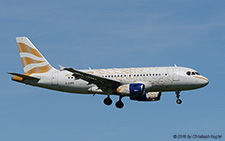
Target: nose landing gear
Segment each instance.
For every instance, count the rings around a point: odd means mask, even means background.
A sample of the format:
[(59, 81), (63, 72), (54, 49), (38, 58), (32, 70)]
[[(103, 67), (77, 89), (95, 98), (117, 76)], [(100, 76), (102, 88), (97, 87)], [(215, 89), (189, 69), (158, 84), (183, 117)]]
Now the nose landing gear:
[(176, 102), (177, 104), (181, 104), (182, 102), (182, 100), (181, 99), (177, 99)]
[(179, 99), (180, 95), (180, 91), (176, 91), (176, 95), (177, 99), (176, 102), (177, 104), (181, 104), (183, 102), (181, 101), (183, 100)]

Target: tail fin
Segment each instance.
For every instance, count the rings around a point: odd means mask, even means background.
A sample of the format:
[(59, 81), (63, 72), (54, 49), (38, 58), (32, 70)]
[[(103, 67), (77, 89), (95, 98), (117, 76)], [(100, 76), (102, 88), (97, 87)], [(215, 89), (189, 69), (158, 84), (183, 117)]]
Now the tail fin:
[(53, 68), (40, 52), (38, 50), (31, 42), (27, 37), (16, 37), (17, 44), (18, 46), (21, 59), (24, 71), (25, 74), (42, 73), (48, 72), (49, 70)]

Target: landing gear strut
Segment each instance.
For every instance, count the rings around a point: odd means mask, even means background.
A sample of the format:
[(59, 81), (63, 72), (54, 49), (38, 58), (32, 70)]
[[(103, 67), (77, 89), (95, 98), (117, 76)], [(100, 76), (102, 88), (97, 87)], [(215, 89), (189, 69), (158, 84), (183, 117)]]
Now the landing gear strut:
[(121, 109), (121, 107), (122, 109), (124, 105), (122, 101), (121, 102), (122, 96), (120, 96), (118, 101), (117, 101), (115, 105), (116, 105), (116, 107)]
[(112, 104), (112, 101), (110, 97), (109, 96), (108, 94), (107, 98), (104, 99), (104, 104), (108, 105), (108, 106)]
[(180, 91), (176, 91), (176, 95), (177, 99), (176, 102), (177, 104), (181, 104), (183, 102), (181, 101), (183, 100), (179, 99), (180, 95)]

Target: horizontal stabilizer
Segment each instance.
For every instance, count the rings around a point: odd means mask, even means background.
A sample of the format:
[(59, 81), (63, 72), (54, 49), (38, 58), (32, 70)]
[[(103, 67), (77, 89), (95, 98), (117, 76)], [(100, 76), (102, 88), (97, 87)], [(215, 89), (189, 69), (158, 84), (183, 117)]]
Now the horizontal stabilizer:
[(12, 80), (20, 82), (24, 82), (22, 81), (27, 80), (37, 82), (41, 79), (34, 77), (22, 74), (14, 73), (9, 72), (8, 74), (14, 75), (12, 78)]

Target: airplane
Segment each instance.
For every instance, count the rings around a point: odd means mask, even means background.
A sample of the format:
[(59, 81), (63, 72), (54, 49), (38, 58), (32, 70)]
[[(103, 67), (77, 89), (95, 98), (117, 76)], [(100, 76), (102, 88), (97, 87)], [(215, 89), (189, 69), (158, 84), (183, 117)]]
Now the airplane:
[(176, 103), (181, 105), (180, 92), (182, 91), (196, 89), (206, 86), (209, 82), (207, 78), (201, 75), (195, 70), (190, 68), (184, 67), (179, 67), (175, 65), (168, 67), (155, 67), (133, 68), (123, 68), (101, 69), (96, 69), (78, 70), (73, 68), (60, 66), (60, 70), (54, 68), (51, 65), (31, 42), (27, 37), (16, 37), (16, 39), (22, 64), (23, 66), (24, 74), (16, 73), (8, 73), (13, 75), (12, 80), (18, 82), (30, 85), (53, 90), (72, 93), (89, 94), (100, 94), (108, 96), (104, 100), (104, 104), (111, 105), (112, 101), (109, 95), (119, 95), (119, 100), (115, 104), (116, 107), (120, 109), (124, 107), (122, 100), (123, 97), (128, 96), (131, 100), (142, 101), (160, 101), (162, 92), (175, 91), (176, 97), (177, 98)]

